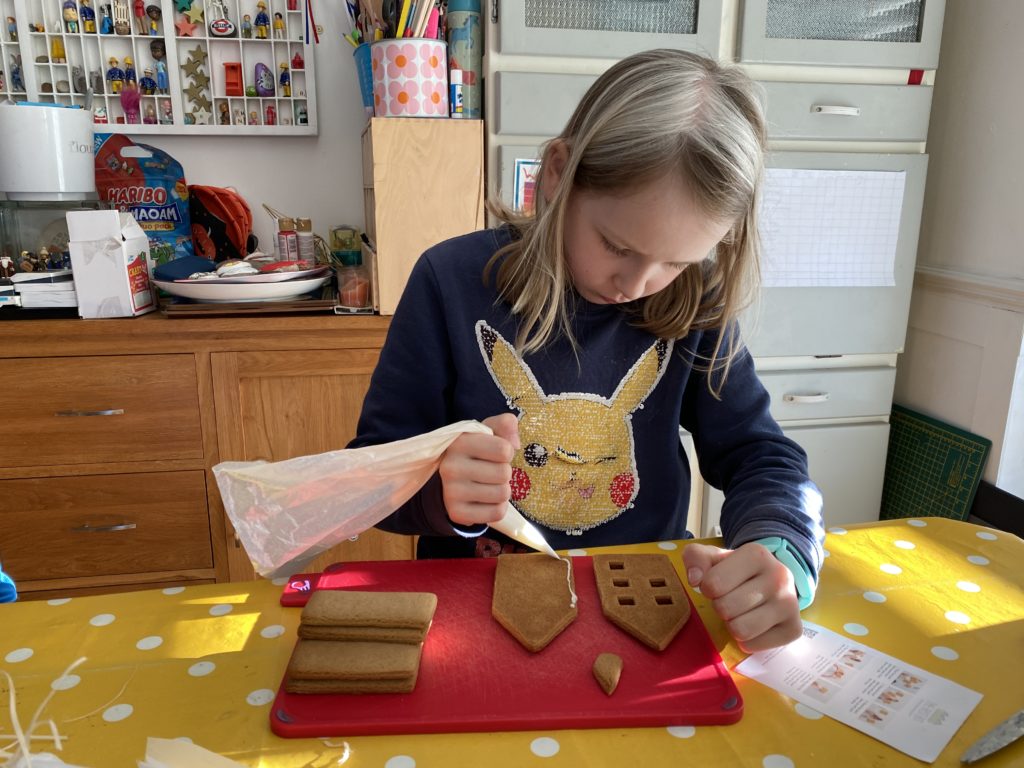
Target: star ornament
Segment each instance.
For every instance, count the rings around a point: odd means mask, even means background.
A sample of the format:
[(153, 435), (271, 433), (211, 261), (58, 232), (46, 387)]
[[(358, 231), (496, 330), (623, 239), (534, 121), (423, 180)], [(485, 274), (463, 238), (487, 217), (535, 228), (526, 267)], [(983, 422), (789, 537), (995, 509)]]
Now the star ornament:
[(199, 73), (203, 63), (201, 60), (194, 58), (190, 56), (182, 67), (182, 71), (188, 76), (193, 78)]
[(198, 71), (191, 76), (193, 84), (205, 88), (209, 85), (210, 79), (208, 75), (201, 71)]
[(199, 105), (201, 99), (203, 99), (204, 87), (194, 84), (183, 89), (183, 93), (188, 97), (190, 101), (197, 105)]
[(192, 4), (192, 0), (175, 0), (176, 11), (182, 13), (186, 13), (190, 8)]
[(191, 22), (187, 16), (182, 16), (179, 20), (174, 23), (179, 37), (190, 37), (194, 36), (195, 30), (198, 25), (195, 23)]
[(204, 11), (201, 3), (197, 3), (192, 5), (185, 13), (189, 20), (197, 25), (202, 23), (204, 19)]
[(197, 45), (197, 47), (189, 52), (189, 58), (197, 60), (202, 63), (205, 63), (207, 59), (207, 52), (201, 45)]
[(212, 117), (210, 111), (203, 107), (200, 107), (192, 112), (193, 117), (196, 125), (209, 125)]

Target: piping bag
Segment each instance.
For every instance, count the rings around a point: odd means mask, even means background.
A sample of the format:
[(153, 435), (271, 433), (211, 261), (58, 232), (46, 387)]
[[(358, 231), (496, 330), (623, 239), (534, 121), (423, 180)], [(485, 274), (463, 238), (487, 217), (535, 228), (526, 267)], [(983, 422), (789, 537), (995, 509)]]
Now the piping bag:
[[(268, 578), (293, 575), (324, 551), (375, 526), (406, 502), (435, 474), (446, 449), (462, 433), (493, 434), (488, 427), (476, 421), (461, 421), (418, 436), (386, 444), (334, 451), (275, 462), (221, 462), (213, 470), (227, 514), (257, 573)], [(509, 503), (502, 519), (490, 526), (521, 543), (560, 560), (539, 531)]]

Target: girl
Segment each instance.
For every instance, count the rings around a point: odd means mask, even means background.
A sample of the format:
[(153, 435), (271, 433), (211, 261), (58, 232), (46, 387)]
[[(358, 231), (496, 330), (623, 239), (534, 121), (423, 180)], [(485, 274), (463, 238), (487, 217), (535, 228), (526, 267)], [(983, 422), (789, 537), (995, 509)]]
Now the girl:
[(769, 397), (755, 375), (752, 358), (741, 344), (736, 320), (756, 276), (758, 259), (756, 212), (763, 168), (764, 118), (752, 83), (740, 71), (690, 53), (662, 49), (632, 56), (611, 67), (587, 92), (563, 132), (545, 147), (530, 217), (499, 210), (504, 226), (456, 238), (426, 251), (413, 270), (372, 379), (353, 447), (396, 441), (467, 417), (485, 421), (494, 435), (464, 435), (450, 446), (434, 479), (379, 527), (420, 536), (419, 556), (495, 555), (513, 546), (488, 528), (510, 500), (558, 549), (684, 538), (691, 475), (679, 438), (680, 425), (693, 434), (703, 477), (727, 494), (721, 522), (727, 549), (691, 544), (683, 552), (689, 582), (707, 596), (744, 649), (751, 651), (785, 644), (800, 635), (799, 608), (810, 603), (822, 558), (821, 495), (807, 476), (806, 457), (769, 416)]

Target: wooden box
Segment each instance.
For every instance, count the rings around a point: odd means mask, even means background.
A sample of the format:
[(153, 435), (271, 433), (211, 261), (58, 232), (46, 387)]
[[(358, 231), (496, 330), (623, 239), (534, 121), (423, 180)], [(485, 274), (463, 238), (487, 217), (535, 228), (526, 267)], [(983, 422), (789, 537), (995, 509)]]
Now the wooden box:
[(426, 249), (446, 239), (484, 227), (484, 197), (483, 122), (475, 120), (411, 118), (372, 118), (362, 134), (362, 147), (365, 224), (367, 235), (376, 246), (376, 308), (384, 315), (393, 314), (413, 265)]

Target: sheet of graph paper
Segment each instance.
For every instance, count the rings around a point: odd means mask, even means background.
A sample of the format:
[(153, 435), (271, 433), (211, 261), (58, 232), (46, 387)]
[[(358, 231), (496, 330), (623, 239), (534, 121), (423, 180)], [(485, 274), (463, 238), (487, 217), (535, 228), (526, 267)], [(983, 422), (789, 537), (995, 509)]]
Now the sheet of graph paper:
[(762, 245), (762, 278), (764, 287), (863, 286), (894, 286), (894, 269), (905, 182), (905, 171), (842, 171), (769, 168), (760, 213)]

